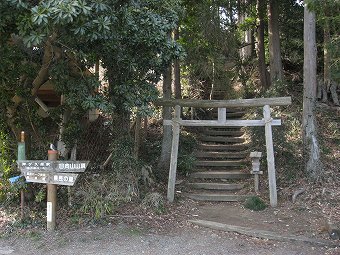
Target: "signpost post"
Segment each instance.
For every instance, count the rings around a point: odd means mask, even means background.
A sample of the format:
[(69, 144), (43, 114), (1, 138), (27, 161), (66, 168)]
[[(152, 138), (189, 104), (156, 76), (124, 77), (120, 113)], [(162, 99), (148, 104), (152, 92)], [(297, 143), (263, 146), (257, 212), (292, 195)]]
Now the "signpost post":
[[(18, 154), (17, 156), (18, 160), (25, 160), (26, 158), (25, 141), (25, 132), (23, 131), (22, 130), (20, 138), (21, 137), (19, 144), (18, 142)], [(20, 198), (21, 204), (20, 202), (21, 214), (21, 220), (24, 220), (24, 210), (25, 202), (24, 189), (22, 186), (20, 193)]]
[(54, 150), (48, 150), (48, 160), (17, 160), (18, 167), (22, 173), (25, 177), (27, 182), (42, 183), (47, 184), (47, 230), (54, 230), (56, 225), (56, 215), (57, 193), (57, 185), (73, 186), (80, 172), (84, 172), (89, 164), (89, 161), (58, 161), (58, 151)]
[[(47, 183), (47, 213), (46, 211), (47, 219), (47, 230), (50, 231), (55, 229), (56, 223), (56, 215), (55, 217), (56, 212), (57, 194), (57, 184)], [(54, 150), (48, 150), (48, 160), (52, 161), (56, 161), (58, 158), (58, 151)], [(47, 173), (43, 175), (47, 176)]]

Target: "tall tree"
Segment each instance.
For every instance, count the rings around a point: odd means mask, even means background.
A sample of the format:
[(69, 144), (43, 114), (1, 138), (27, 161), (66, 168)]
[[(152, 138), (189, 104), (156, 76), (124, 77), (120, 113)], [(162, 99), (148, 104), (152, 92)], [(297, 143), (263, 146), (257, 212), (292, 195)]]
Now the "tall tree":
[(277, 81), (283, 81), (283, 75), (281, 55), (280, 39), (279, 32), (279, 17), (278, 0), (269, 0), (268, 9), (268, 30), (269, 48), (270, 70), (270, 76), (272, 84)]
[[(229, 6), (226, 1), (200, 1), (184, 0), (186, 8), (185, 16), (182, 20), (180, 33), (182, 44), (186, 52), (186, 57), (181, 63), (184, 68), (186, 68), (185, 73), (192, 82), (193, 86), (189, 92), (197, 98), (201, 98), (208, 99), (211, 94), (217, 95), (221, 95), (220, 91), (229, 87), (232, 75), (231, 66), (239, 59), (239, 55), (237, 49), (239, 45), (236, 29), (235, 20), (230, 20), (229, 16), (226, 12)], [(212, 89), (212, 84), (214, 88), (215, 94), (211, 93)]]
[(265, 56), (265, 37), (264, 33), (265, 29), (265, 25), (264, 16), (265, 18), (266, 5), (265, 0), (257, 0), (258, 25), (257, 34), (257, 44), (258, 64), (258, 68), (260, 77), (261, 85), (264, 89), (266, 89), (270, 87), (270, 83), (269, 74), (266, 67)]
[[(180, 66), (180, 61), (179, 59), (175, 59), (174, 62), (174, 76), (174, 94), (176, 99), (181, 99), (182, 96), (180, 95), (182, 94), (181, 87), (181, 83)], [(179, 28), (177, 27), (174, 32), (174, 40), (177, 42), (179, 39)]]
[[(330, 99), (332, 99), (333, 103), (338, 106), (340, 105), (337, 90), (338, 84), (340, 84), (340, 79), (339, 70), (340, 66), (339, 61), (339, 18), (340, 3), (337, 1), (326, 0), (319, 3), (315, 9), (319, 18), (318, 20), (323, 27), (324, 33), (323, 41), (324, 53), (324, 71), (323, 82), (321, 78), (319, 79), (318, 98), (322, 97), (322, 101), (326, 102)], [(327, 97), (330, 92), (330, 98)]]
[(319, 86), (319, 90), (323, 93), (321, 93), (323, 102), (327, 102), (328, 100), (328, 92), (330, 87), (331, 77), (331, 69), (330, 71), (331, 59), (330, 52), (329, 50), (331, 41), (330, 34), (330, 28), (329, 21), (327, 18), (327, 13), (328, 15), (327, 8), (327, 4), (325, 1), (324, 5), (325, 11), (326, 20), (325, 18), (324, 29), (324, 41), (323, 45), (324, 53), (324, 70), (323, 81), (324, 82), (320, 81), (321, 85), (321, 89)]
[[(161, 180), (165, 180), (166, 178), (166, 174), (168, 173), (170, 165), (171, 152), (172, 140), (172, 126), (168, 125), (163, 125), (163, 137), (162, 141), (161, 154), (158, 163), (158, 170), (156, 174), (157, 178)], [(172, 65), (170, 65), (166, 70), (163, 76), (163, 98), (166, 99), (170, 99), (172, 94), (171, 83), (172, 85)], [(171, 111), (171, 107), (163, 107), (163, 120), (168, 119), (168, 120), (172, 118)]]
[(315, 115), (315, 108), (317, 88), (317, 78), (316, 74), (317, 70), (317, 59), (316, 36), (316, 16), (314, 11), (305, 3), (304, 10), (304, 54), (303, 77), (304, 92), (303, 93), (303, 131), (304, 153), (306, 161), (306, 171), (310, 178), (317, 179), (320, 175), (322, 170), (322, 166), (320, 158), (320, 150), (317, 138), (317, 125)]
[[(241, 60), (245, 60), (250, 58), (252, 55), (253, 50), (252, 37), (252, 30), (251, 28), (247, 28), (246, 30), (242, 32), (241, 39), (241, 43), (242, 43), (240, 51), (240, 56)], [(251, 4), (249, 0), (238, 0), (238, 23), (241, 24), (245, 23), (248, 17), (247, 11), (247, 7)]]

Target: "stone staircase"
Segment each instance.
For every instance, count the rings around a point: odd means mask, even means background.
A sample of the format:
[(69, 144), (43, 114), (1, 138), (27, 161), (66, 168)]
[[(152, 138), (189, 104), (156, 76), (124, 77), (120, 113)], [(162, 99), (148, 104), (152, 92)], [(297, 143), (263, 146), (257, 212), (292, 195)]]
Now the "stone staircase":
[[(196, 170), (189, 175), (189, 183), (187, 183), (188, 191), (186, 195), (191, 198), (196, 200), (213, 201), (244, 201), (249, 195), (244, 194), (242, 190), (244, 187), (243, 181), (251, 177), (248, 165), (247, 157), (249, 156), (248, 147), (245, 140), (242, 128), (232, 127), (207, 127), (202, 130), (199, 137), (200, 143), (196, 152), (196, 159), (195, 166)], [(236, 110), (227, 112), (227, 119), (238, 119), (242, 117), (244, 112)]]

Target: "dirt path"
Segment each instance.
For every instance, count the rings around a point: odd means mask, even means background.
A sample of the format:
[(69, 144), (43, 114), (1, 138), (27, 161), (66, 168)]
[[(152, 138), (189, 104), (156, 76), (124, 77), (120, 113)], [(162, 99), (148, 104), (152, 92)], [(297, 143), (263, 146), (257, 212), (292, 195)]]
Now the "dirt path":
[(82, 255), (89, 254), (93, 255), (116, 254), (122, 255), (141, 254), (159, 254), (166, 255), (181, 254), (206, 255), (228, 254), (232, 255), (236, 254), (251, 255), (280, 254), (284, 255), (288, 254), (292, 255), (296, 254), (317, 255), (324, 254), (333, 255), (340, 254), (340, 250), (336, 249), (328, 249), (299, 243), (279, 242), (247, 237), (246, 236), (211, 230), (190, 225), (182, 228), (169, 229), (168, 232), (157, 233), (152, 229), (143, 229), (121, 223), (121, 224), (102, 227), (79, 229), (75, 231), (49, 233), (37, 231), (31, 231), (24, 236), (16, 235), (9, 237), (0, 239), (0, 254), (23, 255), (37, 255), (42, 254), (61, 255), (76, 254)]
[(239, 234), (213, 230), (193, 225), (188, 220), (205, 220), (263, 230), (274, 231), (275, 233), (301, 235), (306, 237), (330, 240), (326, 233), (320, 233), (321, 216), (312, 211), (306, 210), (299, 205), (285, 205), (275, 208), (269, 208), (260, 212), (254, 212), (243, 208), (241, 204), (211, 203), (202, 203), (180, 198), (175, 204), (168, 205), (166, 214), (156, 214), (139, 206), (126, 207), (109, 218), (106, 224), (98, 225), (87, 222), (76, 224), (70, 222), (67, 214), (58, 216), (58, 230), (50, 234), (44, 231), (45, 223), (23, 229), (17, 228), (5, 228), (10, 220), (4, 214), (0, 214), (0, 251), (0, 255), (37, 255), (41, 254), (56, 255), (81, 255), (85, 254), (98, 255), (110, 254), (127, 255), (133, 254), (166, 255), (182, 254), (205, 255), (239, 255), (270, 255), (340, 255), (340, 240), (338, 248), (330, 248), (299, 242), (284, 242), (262, 239)]

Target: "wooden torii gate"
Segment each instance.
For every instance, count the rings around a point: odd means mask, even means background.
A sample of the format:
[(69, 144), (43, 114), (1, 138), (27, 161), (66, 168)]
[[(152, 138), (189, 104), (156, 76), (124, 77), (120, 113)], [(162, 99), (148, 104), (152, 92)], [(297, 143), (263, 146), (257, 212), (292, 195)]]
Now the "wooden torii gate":
[[(166, 107), (175, 107), (174, 116), (172, 120), (164, 120), (163, 125), (172, 125), (173, 134), (170, 166), (168, 184), (167, 198), (170, 202), (174, 201), (177, 164), (179, 140), (180, 128), (182, 126), (192, 126), (201, 127), (205, 126), (220, 127), (265, 126), (265, 132), (266, 144), (268, 173), (270, 196), (270, 203), (272, 207), (277, 207), (277, 201), (276, 176), (272, 132), (272, 126), (277, 126), (281, 125), (281, 119), (272, 119), (270, 112), (270, 106), (283, 106), (291, 104), (291, 97), (278, 97), (276, 98), (262, 98), (248, 99), (226, 100), (198, 100), (176, 99), (158, 99), (155, 103), (155, 105)], [(180, 118), (181, 107), (204, 108), (218, 108), (218, 120), (184, 120)], [(226, 108), (243, 108), (245, 107), (263, 107), (263, 119), (257, 120), (228, 120), (226, 114)]]

